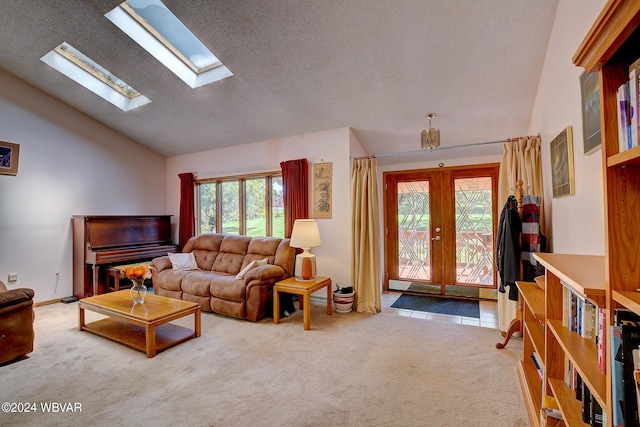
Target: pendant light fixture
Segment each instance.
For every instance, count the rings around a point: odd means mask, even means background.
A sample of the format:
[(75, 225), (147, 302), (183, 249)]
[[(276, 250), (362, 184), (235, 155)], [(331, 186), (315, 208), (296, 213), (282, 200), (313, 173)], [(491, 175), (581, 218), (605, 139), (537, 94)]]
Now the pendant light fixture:
[(421, 149), (432, 149), (436, 148), (440, 146), (440, 136), (439, 129), (436, 129), (431, 126), (431, 120), (436, 117), (436, 113), (429, 113), (425, 115), (429, 122), (429, 130), (423, 129), (421, 133)]

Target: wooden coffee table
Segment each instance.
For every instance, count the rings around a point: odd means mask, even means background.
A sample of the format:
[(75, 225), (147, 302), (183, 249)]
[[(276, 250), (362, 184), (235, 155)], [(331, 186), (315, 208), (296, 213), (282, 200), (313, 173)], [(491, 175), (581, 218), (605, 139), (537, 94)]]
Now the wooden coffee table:
[[(79, 300), (79, 321), (78, 330), (84, 330), (126, 345), (146, 353), (147, 357), (154, 357), (156, 353), (164, 350), (179, 343), (201, 335), (201, 310), (199, 304), (156, 295), (147, 295), (143, 304), (134, 305), (129, 290), (123, 290), (86, 298)], [(168, 323), (191, 314), (194, 314), (194, 330)], [(85, 309), (108, 316), (107, 318), (85, 324)]]

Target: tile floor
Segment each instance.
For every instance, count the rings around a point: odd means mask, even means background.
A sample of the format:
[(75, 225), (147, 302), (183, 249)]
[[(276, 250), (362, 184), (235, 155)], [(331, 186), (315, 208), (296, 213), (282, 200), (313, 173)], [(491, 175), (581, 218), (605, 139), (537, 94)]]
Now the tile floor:
[(498, 329), (497, 306), (497, 302), (493, 300), (480, 300), (480, 319), (474, 318), (459, 316), (400, 309), (390, 307), (401, 294), (396, 292), (383, 292), (381, 296), (382, 311), (386, 313), (394, 313), (398, 315), (403, 316), (439, 321)]

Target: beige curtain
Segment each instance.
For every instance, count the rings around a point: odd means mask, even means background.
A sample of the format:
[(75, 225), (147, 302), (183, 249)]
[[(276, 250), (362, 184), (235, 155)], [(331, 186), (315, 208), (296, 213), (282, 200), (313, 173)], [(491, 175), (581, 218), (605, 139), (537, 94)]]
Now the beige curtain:
[(381, 311), (381, 275), (379, 226), (380, 228), (377, 183), (377, 160), (373, 158), (360, 158), (352, 160), (351, 183), (352, 205), (352, 252), (351, 279), (356, 295), (356, 312), (364, 312), (377, 313)]
[[(522, 179), (524, 194), (536, 195), (543, 198), (542, 167), (540, 144), (540, 136), (528, 136), (509, 140), (503, 146), (504, 150), (499, 172), (498, 193), (499, 209), (501, 210), (507, 200), (508, 196), (515, 193), (517, 181)], [(508, 294), (498, 293), (498, 313), (499, 327), (501, 331), (506, 331), (516, 315), (517, 302), (508, 299)], [(545, 234), (543, 204), (541, 200), (540, 213), (540, 223), (541, 231)]]

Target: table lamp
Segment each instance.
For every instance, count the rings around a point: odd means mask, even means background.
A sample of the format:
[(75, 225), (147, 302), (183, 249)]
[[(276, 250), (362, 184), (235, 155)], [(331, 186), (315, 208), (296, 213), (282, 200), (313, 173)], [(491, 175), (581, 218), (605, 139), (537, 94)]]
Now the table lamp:
[(316, 258), (314, 254), (310, 253), (310, 248), (320, 246), (321, 242), (318, 226), (316, 221), (311, 219), (299, 219), (295, 220), (290, 241), (290, 246), (303, 249), (303, 252), (297, 255), (295, 264), (296, 280), (301, 281), (309, 281), (315, 279), (316, 275)]

